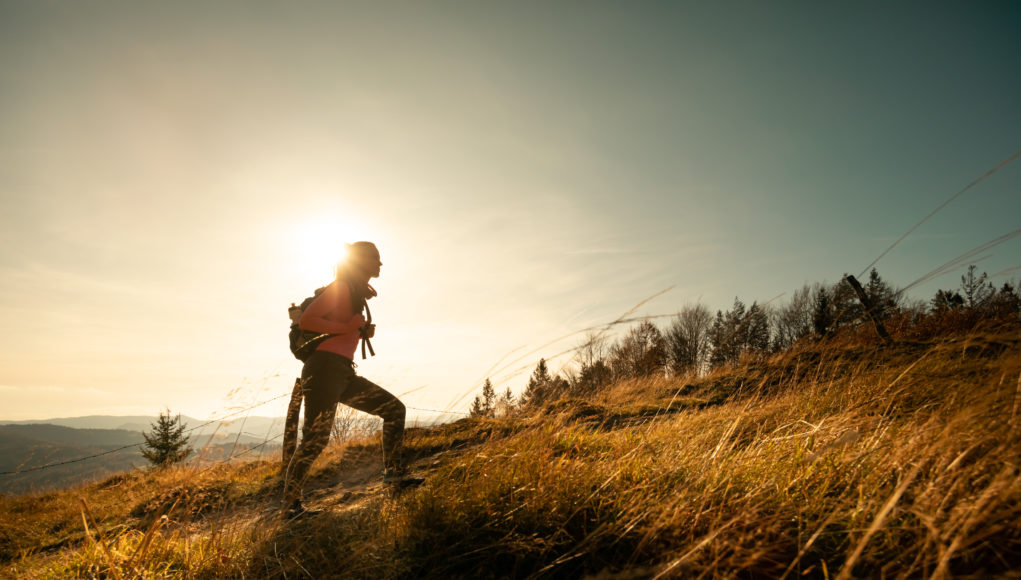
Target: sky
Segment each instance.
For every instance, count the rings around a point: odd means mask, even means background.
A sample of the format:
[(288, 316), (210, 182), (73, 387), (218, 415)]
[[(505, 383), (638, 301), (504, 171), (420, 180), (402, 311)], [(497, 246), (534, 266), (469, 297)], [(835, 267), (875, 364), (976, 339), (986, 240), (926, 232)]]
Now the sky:
[[(735, 299), (781, 304), (800, 285), (857, 274), (923, 217), (1021, 148), (1021, 5), (1015, 2), (378, 2), (0, 1), (0, 420), (102, 414), (155, 414), (164, 408), (196, 417), (216, 417), (266, 400), (252, 414), (280, 415), (300, 365), (286, 348), (287, 308), (330, 280), (345, 241), (374, 240), (384, 261), (373, 303), (376, 357), (358, 362), (358, 372), (399, 395), (416, 415), (431, 411), (463, 412), (487, 375), (499, 390), (519, 391), (540, 357), (552, 357), (582, 342), (585, 329), (611, 322), (651, 296), (634, 314), (669, 315), (694, 302), (725, 310)], [(980, 245), (1021, 228), (1021, 161), (1015, 159), (955, 199), (878, 261), (880, 275), (902, 287)], [(1021, 237), (974, 256), (997, 284), (1020, 275)], [(913, 291), (918, 300), (958, 285), (964, 264)]]

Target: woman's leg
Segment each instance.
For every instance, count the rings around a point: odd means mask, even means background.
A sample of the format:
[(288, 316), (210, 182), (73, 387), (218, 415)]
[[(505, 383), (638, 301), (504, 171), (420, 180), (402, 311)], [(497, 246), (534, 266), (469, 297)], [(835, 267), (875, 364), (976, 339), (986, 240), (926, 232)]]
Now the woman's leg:
[(298, 425), (303, 394), (303, 380), (299, 377), (295, 382), (285, 419), (285, 426), (282, 447), (282, 460), (283, 469), (286, 470), (287, 466), (297, 447)]
[(318, 352), (312, 355), (303, 369), (302, 378), (305, 409), (301, 441), (287, 466), (284, 481), (284, 492), (285, 506), (301, 499), (303, 486), (313, 462), (321, 453), (328, 443), (334, 421), (337, 403), (341, 393), (346, 390), (354, 373), (350, 361), (341, 356), (330, 353)]
[(406, 412), (406, 408), (394, 395), (363, 377), (354, 376), (349, 387), (340, 396), (339, 402), (366, 413), (381, 417), (384, 421), (382, 436), (383, 458), (385, 473), (400, 473), (403, 467), (401, 456)]

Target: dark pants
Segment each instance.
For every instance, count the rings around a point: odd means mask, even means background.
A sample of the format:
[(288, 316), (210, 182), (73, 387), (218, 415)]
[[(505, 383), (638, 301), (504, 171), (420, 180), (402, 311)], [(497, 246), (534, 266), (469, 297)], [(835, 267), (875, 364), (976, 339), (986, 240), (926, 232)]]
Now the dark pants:
[(285, 417), (285, 423), (282, 446), (282, 470), (286, 472), (288, 464), (296, 449), (298, 440), (298, 427), (303, 396), (303, 384), (302, 380), (299, 376), (295, 381), (287, 411)]
[(356, 375), (351, 360), (330, 352), (316, 351), (306, 362), (302, 372), (301, 385), (305, 408), (301, 442), (287, 464), (284, 481), (285, 502), (301, 498), (303, 485), (314, 460), (319, 456), (328, 443), (334, 422), (337, 404), (342, 403), (357, 410), (377, 416), (384, 420), (382, 432), (383, 462), (385, 470), (398, 470), (402, 467), (400, 459), (405, 419), (405, 406), (394, 396), (374, 383)]

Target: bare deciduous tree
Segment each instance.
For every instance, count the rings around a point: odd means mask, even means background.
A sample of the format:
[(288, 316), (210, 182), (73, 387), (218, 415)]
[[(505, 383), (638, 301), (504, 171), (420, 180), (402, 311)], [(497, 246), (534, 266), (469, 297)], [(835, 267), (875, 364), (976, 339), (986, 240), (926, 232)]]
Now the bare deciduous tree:
[(646, 376), (662, 371), (666, 365), (666, 342), (661, 332), (655, 325), (648, 321), (643, 321), (637, 326), (632, 328), (613, 348), (610, 355), (609, 366), (615, 378), (619, 379)]
[(774, 350), (782, 350), (788, 348), (800, 339), (813, 333), (813, 296), (817, 291), (817, 285), (806, 285), (794, 291), (788, 303), (773, 310), (771, 318)]
[(605, 337), (602, 333), (596, 332), (588, 332), (581, 344), (577, 349), (577, 353), (576, 358), (583, 367), (592, 365), (605, 358), (607, 349), (607, 342)]
[(382, 420), (374, 416), (360, 412), (352, 408), (341, 405), (337, 410), (331, 434), (336, 442), (344, 442), (354, 439), (371, 435), (382, 428)]
[(665, 334), (668, 364), (671, 371), (675, 373), (690, 373), (698, 376), (706, 370), (711, 352), (710, 330), (713, 324), (713, 316), (710, 310), (703, 304), (687, 305), (680, 311)]

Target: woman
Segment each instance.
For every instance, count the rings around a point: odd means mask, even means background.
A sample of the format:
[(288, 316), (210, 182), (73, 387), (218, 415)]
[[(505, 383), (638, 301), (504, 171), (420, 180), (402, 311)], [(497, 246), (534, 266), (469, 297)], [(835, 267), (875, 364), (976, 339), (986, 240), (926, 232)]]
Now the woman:
[(300, 329), (332, 335), (321, 343), (305, 363), (301, 378), (305, 404), (304, 424), (302, 430), (302, 441), (287, 465), (284, 480), (284, 505), (291, 518), (315, 513), (302, 505), (302, 488), (312, 464), (328, 443), (338, 402), (384, 419), (382, 435), (384, 471), (383, 484), (402, 487), (422, 483), (420, 479), (405, 478), (401, 455), (406, 408), (397, 398), (377, 385), (355, 374), (353, 359), (359, 340), (373, 338), (375, 326), (367, 322), (362, 313), (367, 299), (376, 295), (368, 281), (380, 275), (381, 260), (376, 246), (368, 241), (348, 245), (348, 258), (338, 266), (336, 279), (305, 309), (298, 322)]

